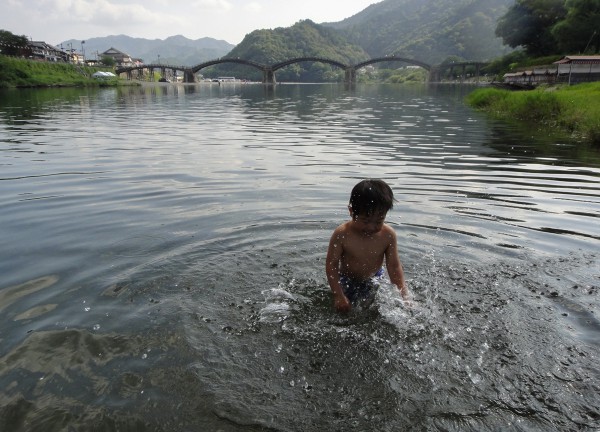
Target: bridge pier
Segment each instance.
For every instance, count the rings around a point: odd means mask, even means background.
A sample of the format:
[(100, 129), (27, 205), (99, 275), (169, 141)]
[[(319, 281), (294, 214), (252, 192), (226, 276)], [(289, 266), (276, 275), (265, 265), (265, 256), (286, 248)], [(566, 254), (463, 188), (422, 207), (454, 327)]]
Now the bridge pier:
[(428, 82), (440, 82), (441, 78), (441, 72), (439, 67), (433, 66), (429, 69)]
[(184, 69), (184, 73), (183, 82), (186, 83), (195, 83), (196, 81), (196, 77), (194, 73), (191, 68), (186, 68), (188, 69)]
[(351, 66), (350, 66), (345, 69), (345, 76), (344, 81), (345, 85), (350, 86), (354, 86), (356, 83), (356, 71), (355, 67)]
[(263, 84), (276, 84), (276, 81), (275, 74), (272, 68), (271, 68), (266, 67), (263, 71)]

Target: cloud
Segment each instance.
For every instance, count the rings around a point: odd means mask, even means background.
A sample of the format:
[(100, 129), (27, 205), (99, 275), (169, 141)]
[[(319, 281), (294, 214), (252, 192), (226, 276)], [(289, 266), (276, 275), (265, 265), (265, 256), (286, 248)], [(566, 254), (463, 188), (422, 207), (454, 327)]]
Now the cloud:
[(78, 24), (86, 23), (101, 27), (112, 27), (125, 24), (133, 26), (138, 25), (162, 25), (166, 24), (177, 25), (183, 23), (181, 19), (163, 12), (151, 11), (142, 4), (130, 4), (108, 0), (38, 0), (39, 8), (48, 12), (48, 18)]
[(218, 11), (229, 11), (233, 9), (233, 5), (229, 1), (225, 0), (197, 0), (192, 2), (192, 6), (199, 9)]
[(190, 38), (210, 37), (227, 40), (232, 43), (239, 43), (245, 35), (256, 29), (289, 26), (301, 19), (309, 18), (316, 22), (327, 22), (342, 19), (376, 0), (343, 0), (344, 7), (340, 8), (340, 0), (302, 0), (302, 7), (290, 7), (287, 0), (0, 0), (0, 28), (19, 35), (26, 35), (35, 40), (44, 40), (50, 43), (57, 43), (70, 39), (86, 39), (108, 35), (123, 34), (135, 37), (162, 38), (180, 34)]
[(259, 12), (263, 10), (263, 5), (257, 2), (249, 2), (251, 3), (247, 3), (244, 7), (244, 11), (245, 10), (249, 12)]

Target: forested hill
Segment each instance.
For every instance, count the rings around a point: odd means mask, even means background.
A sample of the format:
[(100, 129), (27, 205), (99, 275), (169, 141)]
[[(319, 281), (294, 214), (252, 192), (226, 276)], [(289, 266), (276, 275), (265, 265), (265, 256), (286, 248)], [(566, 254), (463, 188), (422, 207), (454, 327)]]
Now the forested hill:
[[(468, 60), (486, 61), (502, 55), (510, 51), (495, 34), (498, 18), (504, 15), (515, 0), (385, 0), (370, 6), (361, 12), (338, 23), (316, 24), (309, 20), (300, 21), (291, 27), (268, 30), (256, 30), (247, 35), (226, 57), (249, 59), (264, 64), (272, 64), (292, 58), (310, 56), (330, 58), (348, 64), (354, 64), (366, 59), (394, 54), (438, 65), (450, 57)], [(309, 80), (329, 81), (339, 79), (340, 70), (321, 63), (316, 62), (292, 65), (278, 72), (278, 78), (285, 81), (292, 80), (304, 81)], [(233, 74), (249, 77), (247, 72), (235, 67), (227, 66), (206, 70), (207, 74), (226, 73), (227, 68)]]
[[(248, 59), (263, 64), (271, 65), (289, 59), (301, 57), (319, 57), (335, 60), (347, 64), (354, 64), (371, 58), (360, 46), (349, 43), (345, 36), (337, 30), (316, 24), (309, 20), (303, 20), (290, 27), (271, 30), (256, 30), (247, 35), (242, 42), (233, 49), (226, 57)], [(278, 78), (283, 81), (338, 81), (341, 70), (319, 62), (291, 65), (277, 72)], [(228, 65), (214, 68), (211, 74), (230, 74), (255, 79), (263, 79), (257, 71), (252, 76), (247, 69)]]
[(439, 63), (451, 55), (470, 60), (488, 60), (506, 53), (507, 49), (495, 35), (498, 18), (504, 15), (515, 0), (385, 0), (369, 7), (357, 14), (338, 23), (323, 23), (324, 26), (340, 30), (347, 38), (350, 43), (359, 44), (372, 58), (393, 53), (431, 63)]
[(297, 23), (291, 27), (283, 28), (277, 28), (273, 30), (256, 30), (247, 35), (242, 42), (229, 53), (227, 57), (237, 57), (251, 59), (260, 63), (270, 64), (296, 57), (309, 56), (323, 57), (346, 63), (356, 63), (369, 58), (368, 54), (357, 44), (350, 44), (345, 36), (336, 30), (316, 24), (308, 19)]

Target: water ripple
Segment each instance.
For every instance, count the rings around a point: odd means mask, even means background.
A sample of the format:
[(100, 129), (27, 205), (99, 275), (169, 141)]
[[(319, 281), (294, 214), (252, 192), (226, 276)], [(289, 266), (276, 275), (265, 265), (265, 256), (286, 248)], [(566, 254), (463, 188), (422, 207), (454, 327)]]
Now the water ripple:
[[(90, 424), (126, 430), (295, 430), (301, 417), (304, 430), (534, 430), (594, 428), (598, 423), (598, 350), (600, 203), (600, 152), (564, 137), (535, 136), (477, 114), (462, 103), (464, 92), (452, 87), (359, 86), (354, 91), (338, 86), (219, 86), (207, 84), (129, 87), (114, 89), (52, 89), (3, 93), (0, 99), (1, 237), (6, 246), (0, 251), (2, 351), (0, 361), (0, 424), (9, 419), (40, 429), (85, 428)], [(324, 274), (324, 256), (331, 231), (348, 217), (348, 194), (354, 184), (363, 177), (382, 177), (393, 187), (397, 201), (386, 220), (398, 232), (399, 246), (414, 304), (407, 309), (394, 287), (385, 282), (372, 307), (346, 316), (335, 314)]]

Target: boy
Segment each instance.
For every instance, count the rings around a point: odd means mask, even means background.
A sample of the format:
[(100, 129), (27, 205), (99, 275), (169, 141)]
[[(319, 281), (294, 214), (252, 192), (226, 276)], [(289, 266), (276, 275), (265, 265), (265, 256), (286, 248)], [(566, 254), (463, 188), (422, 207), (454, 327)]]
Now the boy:
[(404, 300), (408, 300), (408, 292), (401, 263), (398, 255), (396, 234), (394, 230), (384, 222), (387, 213), (393, 206), (393, 192), (387, 183), (378, 179), (368, 179), (360, 182), (353, 188), (348, 208), (351, 219), (336, 228), (331, 237), (326, 258), (326, 275), (334, 297), (334, 305), (338, 311), (346, 312), (359, 302), (371, 299), (378, 285), (375, 279), (383, 277), (383, 266), (384, 257), (390, 281), (398, 287)]

